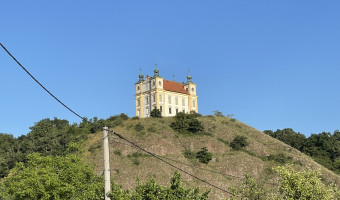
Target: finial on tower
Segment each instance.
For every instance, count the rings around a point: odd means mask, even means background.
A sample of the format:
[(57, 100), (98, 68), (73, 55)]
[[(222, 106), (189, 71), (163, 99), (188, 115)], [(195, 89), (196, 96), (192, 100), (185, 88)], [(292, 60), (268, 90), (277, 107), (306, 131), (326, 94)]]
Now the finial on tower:
[(144, 75), (142, 73), (142, 68), (140, 65), (140, 71), (139, 78), (139, 82), (145, 81), (144, 80)]
[(186, 85), (187, 84), (193, 83), (192, 80), (192, 78), (190, 74), (190, 70), (189, 68), (188, 73)]
[(157, 64), (155, 64), (154, 77), (154, 78), (157, 77), (161, 77), (159, 75), (159, 71), (157, 67)]

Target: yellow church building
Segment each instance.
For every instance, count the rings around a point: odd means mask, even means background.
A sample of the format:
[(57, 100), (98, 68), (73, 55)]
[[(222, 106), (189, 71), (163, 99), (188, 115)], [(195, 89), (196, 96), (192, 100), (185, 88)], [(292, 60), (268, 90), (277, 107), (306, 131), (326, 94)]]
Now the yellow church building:
[(196, 85), (192, 81), (192, 77), (188, 74), (186, 83), (182, 83), (174, 81), (164, 80), (159, 74), (159, 70), (156, 68), (154, 71), (154, 77), (146, 76), (144, 80), (144, 75), (140, 73), (139, 80), (135, 85), (136, 94), (135, 95), (135, 104), (136, 116), (141, 118), (150, 117), (150, 112), (156, 108), (160, 110), (163, 117), (174, 116), (179, 112), (189, 113), (193, 111), (198, 113), (198, 107), (196, 91)]

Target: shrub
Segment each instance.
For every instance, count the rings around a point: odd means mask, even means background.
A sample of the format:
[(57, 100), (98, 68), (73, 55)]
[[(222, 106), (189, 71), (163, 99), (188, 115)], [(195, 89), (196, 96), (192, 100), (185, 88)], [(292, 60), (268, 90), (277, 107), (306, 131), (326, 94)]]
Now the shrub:
[(150, 113), (150, 116), (156, 118), (161, 118), (162, 116), (161, 111), (158, 109), (157, 108), (153, 109)]
[(148, 132), (156, 132), (156, 128), (153, 126), (149, 127), (147, 129)]
[(180, 112), (176, 114), (175, 118), (175, 122), (173, 122), (170, 126), (176, 131), (180, 133), (198, 133), (203, 131), (204, 130), (203, 126), (199, 120), (198, 122), (197, 115), (198, 114), (186, 114), (182, 112)]
[(144, 129), (144, 127), (142, 123), (140, 122), (138, 122), (135, 126), (135, 130), (139, 132), (143, 131)]
[(200, 159), (199, 160), (199, 162), (207, 164), (208, 163), (212, 160), (212, 153), (207, 151), (209, 150), (205, 147), (203, 147), (198, 153), (197, 151), (196, 158)]
[(249, 145), (248, 141), (247, 143), (247, 139), (246, 137), (237, 135), (234, 139), (230, 144), (231, 147), (235, 150), (240, 150), (245, 147)]
[(267, 156), (267, 158), (268, 160), (277, 162), (281, 164), (285, 164), (291, 161), (293, 159), (291, 158), (293, 157), (289, 156), (284, 155), (286, 154), (280, 153), (276, 155), (271, 155)]
[(224, 117), (222, 116), (224, 116), (222, 112), (218, 110), (214, 111), (213, 110), (213, 115), (216, 116)]
[(185, 158), (190, 159), (195, 159), (196, 157), (196, 153), (191, 151), (192, 150), (188, 150), (188, 149), (183, 152)]
[(122, 154), (120, 150), (115, 150), (114, 153), (115, 155), (122, 156)]
[(229, 142), (221, 138), (217, 138), (217, 140), (228, 146), (229, 144)]

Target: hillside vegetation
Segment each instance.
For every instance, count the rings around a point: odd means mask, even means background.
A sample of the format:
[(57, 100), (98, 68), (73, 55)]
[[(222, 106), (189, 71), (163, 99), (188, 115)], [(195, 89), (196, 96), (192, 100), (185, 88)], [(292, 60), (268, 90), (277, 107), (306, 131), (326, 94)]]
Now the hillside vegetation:
[(309, 157), (288, 145), (267, 135), (232, 118), (221, 115), (207, 116), (180, 113), (175, 117), (161, 118), (157, 115), (153, 118), (140, 119), (135, 117), (131, 118), (124, 114), (116, 115), (104, 120), (95, 118), (89, 120), (85, 120), (79, 124), (71, 124), (66, 120), (56, 119), (43, 119), (30, 127), (31, 131), (26, 135), (16, 138), (8, 134), (0, 134), (0, 199), (103, 199), (103, 181), (102, 176), (103, 164), (102, 141), (102, 127), (107, 126), (117, 133), (150, 152), (154, 153), (167, 162), (220, 188), (214, 188), (203, 182), (178, 170), (133, 146), (122, 138), (112, 134), (109, 135), (110, 147), (110, 167), (113, 180), (112, 193), (114, 199), (228, 199), (320, 199), (340, 199), (340, 194), (334, 184), (340, 185), (340, 177), (315, 162)]
[[(322, 180), (327, 184), (334, 183), (339, 185), (340, 177), (312, 160), (312, 159), (294, 148), (232, 118), (221, 116), (198, 116), (186, 118), (181, 117), (179, 121), (174, 118), (149, 118), (143, 119), (133, 118), (122, 121), (119, 125), (114, 126), (114, 131), (134, 142), (147, 150), (160, 156), (167, 161), (219, 187), (229, 191), (233, 188), (237, 188), (242, 183), (244, 175), (247, 174), (254, 178), (258, 183), (269, 191), (277, 189), (279, 176), (272, 168), (288, 164), (297, 170), (309, 168), (320, 170)], [(137, 149), (117, 136), (110, 135), (110, 144), (111, 174), (115, 182), (120, 184), (126, 189), (136, 188), (136, 179), (145, 180), (152, 176), (160, 184), (167, 185), (176, 169)], [(94, 164), (95, 170), (99, 175), (103, 171), (102, 136), (101, 131), (89, 136), (85, 146), (87, 160)], [(221, 191), (211, 187), (186, 174), (182, 174), (184, 185), (191, 188), (199, 186), (203, 190), (211, 190), (209, 195), (210, 199), (224, 199), (231, 196)], [(211, 154), (211, 160), (202, 163), (197, 156), (204, 148)], [(235, 142), (241, 146), (235, 148)], [(193, 118), (198, 119), (199, 125)]]
[(317, 134), (312, 134), (307, 138), (303, 134), (295, 132), (294, 129), (286, 128), (282, 130), (279, 129), (274, 132), (270, 130), (265, 130), (264, 133), (285, 143), (299, 150), (307, 155), (311, 157), (317, 162), (327, 168), (339, 174), (340, 174), (340, 130), (335, 130), (333, 134), (328, 132), (324, 132)]

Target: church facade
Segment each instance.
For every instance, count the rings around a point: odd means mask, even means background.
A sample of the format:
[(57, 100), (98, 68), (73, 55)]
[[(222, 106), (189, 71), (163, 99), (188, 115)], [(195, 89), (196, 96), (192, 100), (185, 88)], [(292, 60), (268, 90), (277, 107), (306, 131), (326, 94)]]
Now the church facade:
[(159, 74), (159, 70), (155, 68), (154, 73), (154, 77), (146, 76), (144, 80), (144, 75), (140, 73), (138, 82), (135, 85), (135, 104), (136, 116), (141, 118), (150, 117), (150, 112), (156, 108), (160, 110), (163, 117), (174, 116), (179, 112), (189, 113), (193, 111), (198, 113), (198, 107), (196, 91), (196, 85), (192, 81), (192, 77), (188, 74), (186, 83), (182, 83), (174, 81), (164, 80)]

